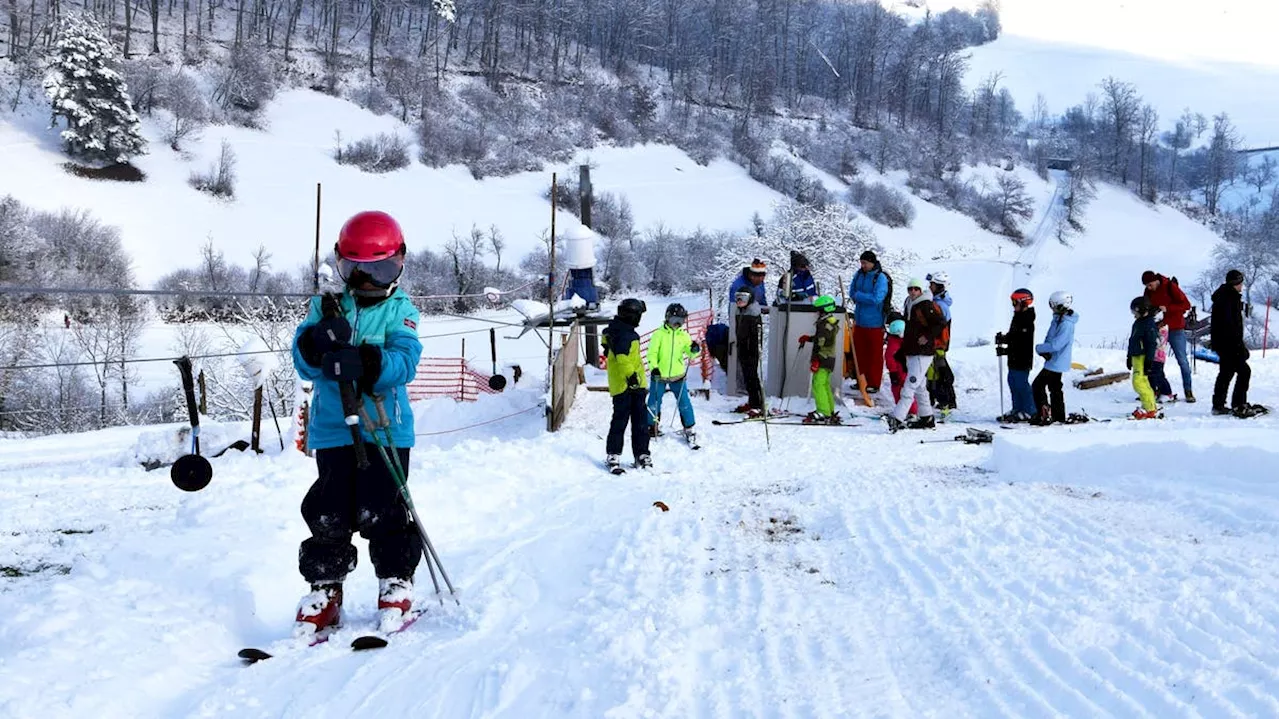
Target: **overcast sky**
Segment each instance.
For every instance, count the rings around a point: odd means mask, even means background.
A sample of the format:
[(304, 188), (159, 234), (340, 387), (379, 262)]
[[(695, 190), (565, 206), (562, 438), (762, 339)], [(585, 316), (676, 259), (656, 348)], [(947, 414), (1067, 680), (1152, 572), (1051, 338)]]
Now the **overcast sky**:
[[(999, 0), (1003, 31), (1009, 34), (1032, 38), (1097, 46), (1172, 60), (1216, 60), (1266, 65), (1280, 72), (1280, 42), (1276, 37), (1280, 22), (1280, 0), (1215, 0), (1211, 2), (1195, 2), (1191, 0)], [(936, 13), (954, 6), (969, 8), (979, 5), (979, 0), (929, 0), (929, 5)], [(903, 0), (886, 0), (891, 5)]]

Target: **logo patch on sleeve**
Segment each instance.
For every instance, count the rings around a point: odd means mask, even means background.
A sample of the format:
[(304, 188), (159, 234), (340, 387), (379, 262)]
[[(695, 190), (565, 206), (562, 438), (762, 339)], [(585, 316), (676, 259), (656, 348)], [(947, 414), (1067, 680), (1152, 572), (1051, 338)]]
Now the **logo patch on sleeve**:
[(404, 325), (409, 328), (416, 331), (416, 323), (412, 320), (406, 317), (403, 321)]

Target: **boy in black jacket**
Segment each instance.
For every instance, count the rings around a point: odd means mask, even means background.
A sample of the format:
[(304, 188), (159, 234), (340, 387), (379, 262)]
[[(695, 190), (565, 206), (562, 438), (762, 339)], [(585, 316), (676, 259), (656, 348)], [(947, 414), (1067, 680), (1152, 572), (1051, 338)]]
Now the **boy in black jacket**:
[[(1248, 364), (1249, 352), (1243, 338), (1244, 329), (1242, 292), (1244, 283), (1243, 273), (1233, 268), (1226, 275), (1226, 281), (1212, 295), (1210, 342), (1219, 359), (1219, 370), (1214, 389), (1212, 413), (1216, 415), (1233, 414), (1242, 417), (1249, 417), (1266, 411), (1259, 405), (1250, 405), (1247, 400), (1251, 371)], [(1235, 382), (1230, 409), (1226, 404), (1227, 390), (1234, 376)]]
[(996, 335), (997, 353), (1008, 357), (1007, 383), (1011, 393), (1012, 405), (1010, 412), (999, 419), (1003, 422), (1026, 422), (1036, 415), (1036, 407), (1030, 383), (1030, 373), (1033, 367), (1035, 311), (1033, 304), (1033, 294), (1029, 289), (1021, 288), (1014, 291), (1010, 296), (1014, 312), (1007, 333)]

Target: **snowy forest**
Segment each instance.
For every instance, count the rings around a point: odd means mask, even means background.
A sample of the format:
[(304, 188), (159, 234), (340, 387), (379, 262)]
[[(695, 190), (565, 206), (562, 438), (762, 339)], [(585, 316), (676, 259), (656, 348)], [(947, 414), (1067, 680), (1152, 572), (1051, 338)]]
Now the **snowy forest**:
[[(481, 2), (353, 0), (175, 0), (9, 3), (0, 16), (0, 112), (42, 106), (61, 129), (71, 171), (114, 181), (147, 181), (128, 161), (142, 152), (176, 151), (211, 122), (255, 127), (263, 108), (280, 88), (303, 87), (349, 99), (374, 112), (396, 116), (416, 130), (412, 139), (389, 134), (334, 139), (333, 160), (379, 174), (417, 163), (436, 168), (461, 162), (477, 179), (533, 170), (568, 161), (578, 148), (657, 142), (678, 146), (701, 164), (725, 157), (792, 201), (770, 217), (743, 217), (743, 232), (682, 235), (661, 226), (636, 227), (625, 194), (594, 195), (593, 226), (602, 236), (597, 277), (613, 293), (631, 289), (663, 294), (722, 287), (752, 251), (782, 265), (790, 246), (832, 237), (873, 246), (872, 226), (909, 227), (915, 212), (902, 189), (862, 175), (905, 172), (905, 190), (1019, 243), (1033, 204), (1013, 172), (987, 184), (964, 179), (963, 166), (1030, 166), (1046, 177), (1051, 164), (1069, 162), (1068, 208), (1057, 234), (1064, 243), (1088, 226), (1088, 204), (1098, 181), (1123, 185), (1147, 202), (1169, 204), (1213, 226), (1224, 239), (1216, 266), (1182, 282), (1204, 298), (1229, 265), (1244, 270), (1255, 297), (1275, 296), (1280, 197), (1262, 195), (1275, 181), (1275, 162), (1246, 163), (1244, 141), (1226, 114), (1202, 107), (1162, 119), (1131, 82), (1099, 77), (1095, 91), (1061, 114), (1051, 114), (1043, 98), (1020, 109), (998, 73), (966, 83), (968, 49), (995, 40), (1001, 32), (997, 3), (908, 18), (874, 2), (678, 0), (487, 0)], [(188, 264), (159, 281), (157, 290), (262, 292), (255, 301), (208, 297), (103, 300), (62, 296), (0, 295), (5, 330), (28, 339), (3, 345), (6, 367), (35, 355), (37, 341), (20, 327), (32, 304), (60, 310), (111, 335), (79, 342), (127, 357), (130, 325), (153, 312), (168, 321), (209, 318), (257, 326), (270, 347), (286, 341), (278, 319), (294, 311), (278, 294), (308, 291), (311, 267), (258, 252), (251, 267), (236, 266), (208, 242)], [(48, 214), (3, 197), (0, 201), (0, 282), (13, 286), (135, 287), (117, 232), (76, 207)], [(510, 258), (501, 231), (478, 223), (432, 249), (416, 249), (408, 259), (406, 290), (427, 310), (476, 310), (483, 287), (517, 287), (547, 273), (548, 250)], [(233, 203), (236, 192), (236, 154), (225, 144), (215, 165), (190, 177), (191, 186)], [(105, 373), (93, 383), (103, 405), (68, 424), (108, 423)], [(138, 127), (143, 115), (162, 123), (168, 147), (148, 146)], [(23, 404), (16, 372), (0, 373), (5, 408)], [(800, 159), (841, 179), (848, 189), (835, 194), (805, 170)], [(1240, 208), (1220, 204), (1228, 187), (1249, 185), (1258, 192)], [(576, 212), (577, 187), (566, 181), (557, 204)], [(110, 381), (121, 386), (123, 414), (132, 413), (124, 370)]]

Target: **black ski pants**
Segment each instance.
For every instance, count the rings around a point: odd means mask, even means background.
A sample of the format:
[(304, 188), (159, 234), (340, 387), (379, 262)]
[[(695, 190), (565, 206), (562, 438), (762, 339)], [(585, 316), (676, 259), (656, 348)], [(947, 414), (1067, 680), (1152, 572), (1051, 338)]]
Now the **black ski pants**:
[(631, 445), (634, 458), (638, 461), (640, 456), (649, 454), (649, 417), (647, 403), (647, 391), (642, 388), (626, 390), (612, 397), (612, 416), (606, 442), (606, 453), (610, 455), (622, 454), (625, 433), (629, 422), (631, 427)]
[(1065, 403), (1063, 395), (1062, 373), (1045, 369), (1042, 369), (1035, 378), (1032, 387), (1037, 412), (1043, 414), (1043, 408), (1047, 406), (1051, 407), (1051, 419), (1056, 422), (1065, 422), (1066, 418)]
[(763, 410), (764, 404), (763, 391), (759, 373), (759, 354), (755, 352), (740, 351), (738, 356), (740, 373), (743, 385), (748, 397), (748, 407)]
[[(1247, 362), (1247, 354), (1219, 356), (1219, 368), (1212, 399), (1214, 408), (1228, 408), (1233, 409), (1247, 403), (1247, 397), (1251, 375), (1251, 370)], [(1235, 382), (1230, 405), (1226, 404), (1227, 391), (1234, 376)]]
[[(351, 538), (357, 530), (368, 541), (370, 558), (378, 578), (412, 578), (422, 552), (421, 538), (408, 513), (391, 472), (374, 446), (366, 444), (369, 466), (363, 470), (357, 469), (354, 447), (349, 446), (316, 450), (316, 460), (319, 476), (303, 500), (300, 510), (313, 536), (302, 542), (299, 551), (299, 569), (304, 578), (311, 583), (342, 581), (357, 565), (357, 552)], [(402, 467), (408, 472), (410, 449), (401, 447), (398, 452)]]

